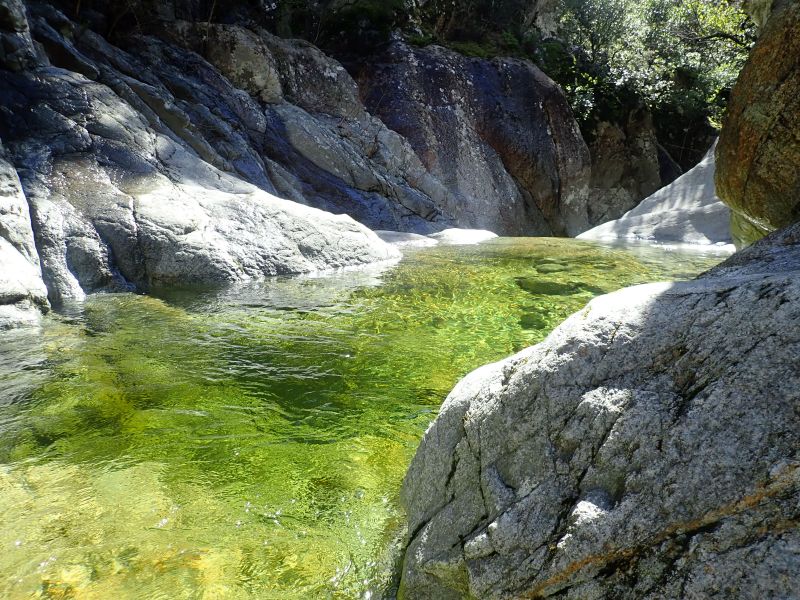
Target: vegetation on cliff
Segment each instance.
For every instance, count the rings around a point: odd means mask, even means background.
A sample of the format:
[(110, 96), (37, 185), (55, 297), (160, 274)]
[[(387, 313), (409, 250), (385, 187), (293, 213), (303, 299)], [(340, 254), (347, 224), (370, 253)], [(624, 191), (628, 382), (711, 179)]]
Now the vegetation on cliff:
[[(545, 2), (524, 3), (509, 1), (455, 3), (472, 6), (471, 14), (462, 7), (460, 18), (446, 17), (444, 11), (435, 19), (421, 20), (422, 37), (414, 39), (448, 44), (460, 51), (480, 56), (511, 54), (532, 59), (563, 87), (585, 134), (590, 138), (599, 121), (621, 122), (633, 108), (644, 105), (653, 113), (659, 139), (685, 168), (696, 163), (705, 151), (720, 124), (730, 90), (755, 38), (754, 29), (738, 2), (694, 0), (561, 0), (549, 3), (549, 19), (544, 16)], [(503, 8), (497, 12), (480, 8), (498, 4)]]
[(589, 123), (633, 101), (642, 101), (653, 113), (660, 140), (684, 165), (688, 156), (696, 163), (696, 152), (704, 152), (706, 146), (691, 148), (692, 139), (702, 140), (709, 125), (718, 130), (730, 90), (746, 58), (754, 37), (752, 26), (738, 5), (726, 1), (710, 2), (703, 0), (563, 0), (566, 10), (560, 18), (559, 36), (566, 42), (567, 57), (554, 56), (552, 41), (546, 46), (551, 52), (538, 51), (539, 63), (563, 85), (580, 120)]

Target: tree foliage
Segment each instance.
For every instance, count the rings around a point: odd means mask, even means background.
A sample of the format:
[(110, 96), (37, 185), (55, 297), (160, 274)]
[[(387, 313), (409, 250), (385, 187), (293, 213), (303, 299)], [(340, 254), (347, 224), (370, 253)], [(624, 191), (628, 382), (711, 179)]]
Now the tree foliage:
[(746, 57), (753, 38), (753, 32), (744, 14), (737, 5), (726, 0), (564, 0), (566, 9), (562, 18), (563, 37), (584, 49), (595, 72), (606, 72), (620, 85), (631, 85), (651, 103), (656, 104), (691, 89), (701, 95), (700, 101), (713, 107), (719, 94), (731, 86)]
[(281, 36), (288, 37), (301, 37), (324, 47), (339, 47), (343, 45), (358, 48), (373, 46), (386, 40), (391, 30), (404, 22), (408, 0), (260, 0), (268, 26)]
[[(559, 43), (541, 41), (537, 54), (541, 66), (565, 88), (580, 122), (590, 126), (592, 121), (607, 117), (609, 111), (621, 108), (626, 102), (641, 101), (652, 111), (664, 142), (674, 151), (683, 152), (689, 140), (698, 137), (700, 130), (718, 127), (731, 88), (755, 38), (754, 28), (737, 0), (561, 0)], [(689, 148), (693, 159), (705, 148)]]

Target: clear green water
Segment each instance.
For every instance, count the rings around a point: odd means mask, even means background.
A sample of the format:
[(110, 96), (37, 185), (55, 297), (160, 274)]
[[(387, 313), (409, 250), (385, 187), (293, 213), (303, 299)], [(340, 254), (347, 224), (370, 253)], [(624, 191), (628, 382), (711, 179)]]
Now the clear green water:
[(446, 247), (412, 252), (398, 265), (319, 277), (284, 278), (222, 291), (169, 292), (159, 296), (103, 295), (92, 297), (67, 315), (49, 319), (41, 333), (11, 332), (0, 337), (0, 596), (4, 598), (367, 598), (388, 581), (389, 549), (402, 519), (396, 501), (402, 477), (420, 437), (453, 384), (468, 371), (541, 340), (553, 327), (595, 295), (634, 283), (692, 276), (720, 259), (650, 250), (621, 251), (568, 240), (505, 240), (474, 247)]

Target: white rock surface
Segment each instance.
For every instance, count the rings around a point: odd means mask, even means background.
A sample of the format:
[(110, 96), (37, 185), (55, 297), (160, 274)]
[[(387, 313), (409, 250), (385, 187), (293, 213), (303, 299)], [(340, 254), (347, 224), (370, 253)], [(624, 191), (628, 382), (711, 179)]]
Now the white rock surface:
[(399, 248), (408, 247), (428, 247), (438, 245), (438, 241), (428, 236), (417, 234), (404, 232), (380, 230), (375, 230), (376, 235), (385, 242)]
[(427, 236), (440, 243), (452, 245), (469, 245), (476, 244), (493, 239), (499, 236), (491, 231), (475, 229), (467, 229), (451, 228)]
[(47, 291), (42, 281), (41, 273), (37, 267), (33, 265), (13, 246), (4, 238), (0, 236), (0, 330), (37, 323), (42, 310), (47, 309)]
[(0, 158), (0, 330), (37, 322), (41, 310), (47, 310), (47, 291), (43, 282), (32, 231), (28, 205), (15, 170), (8, 162)]
[(800, 586), (800, 229), (800, 223), (741, 252), (695, 281), (636, 286), (596, 299), (557, 328), (545, 341), (501, 362), (478, 369), (457, 385), (426, 433), (405, 480), (401, 496), (409, 517), (399, 599), (536, 598), (643, 600), (726, 598), (794, 599)]
[(605, 241), (632, 240), (659, 243), (674, 243), (692, 245), (710, 245), (727, 246), (727, 250), (733, 251), (730, 229), (730, 211), (716, 195), (714, 180), (715, 166), (713, 146), (700, 163), (671, 184), (659, 190), (617, 220), (605, 223), (578, 235), (578, 239)]
[[(346, 215), (336, 215), (277, 197), (203, 160), (188, 142), (191, 126), (150, 98), (163, 114), (159, 117), (139, 110), (109, 87), (59, 69), (46, 68), (35, 72), (9, 76), (5, 85), (12, 111), (32, 115), (28, 122), (15, 121), (10, 127), (9, 156), (17, 166), (27, 198), (24, 221), (36, 232), (36, 248), (25, 250), (38, 255), (51, 303), (80, 298), (92, 290), (145, 289), (158, 285), (230, 283), (279, 274), (302, 273), (396, 259), (400, 251), (381, 241), (373, 232)], [(164, 122), (172, 119), (172, 130), (165, 129)]]

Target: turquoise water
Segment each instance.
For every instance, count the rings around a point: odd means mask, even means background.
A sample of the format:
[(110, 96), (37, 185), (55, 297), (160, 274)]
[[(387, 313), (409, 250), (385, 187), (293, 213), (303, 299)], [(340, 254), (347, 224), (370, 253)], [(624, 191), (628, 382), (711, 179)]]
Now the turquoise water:
[(719, 258), (643, 248), (625, 251), (566, 239), (502, 239), (477, 246), (411, 250), (400, 263), (313, 277), (282, 278), (220, 290), (188, 290), (142, 295), (98, 295), (47, 320), (40, 332), (3, 332), (0, 364), (0, 597), (14, 598), (374, 598), (390, 579), (391, 548), (403, 521), (397, 498), (403, 475), (422, 434), (453, 384), (471, 369), (506, 356), (542, 339), (552, 328), (594, 296), (632, 283), (690, 277), (718, 262)]

